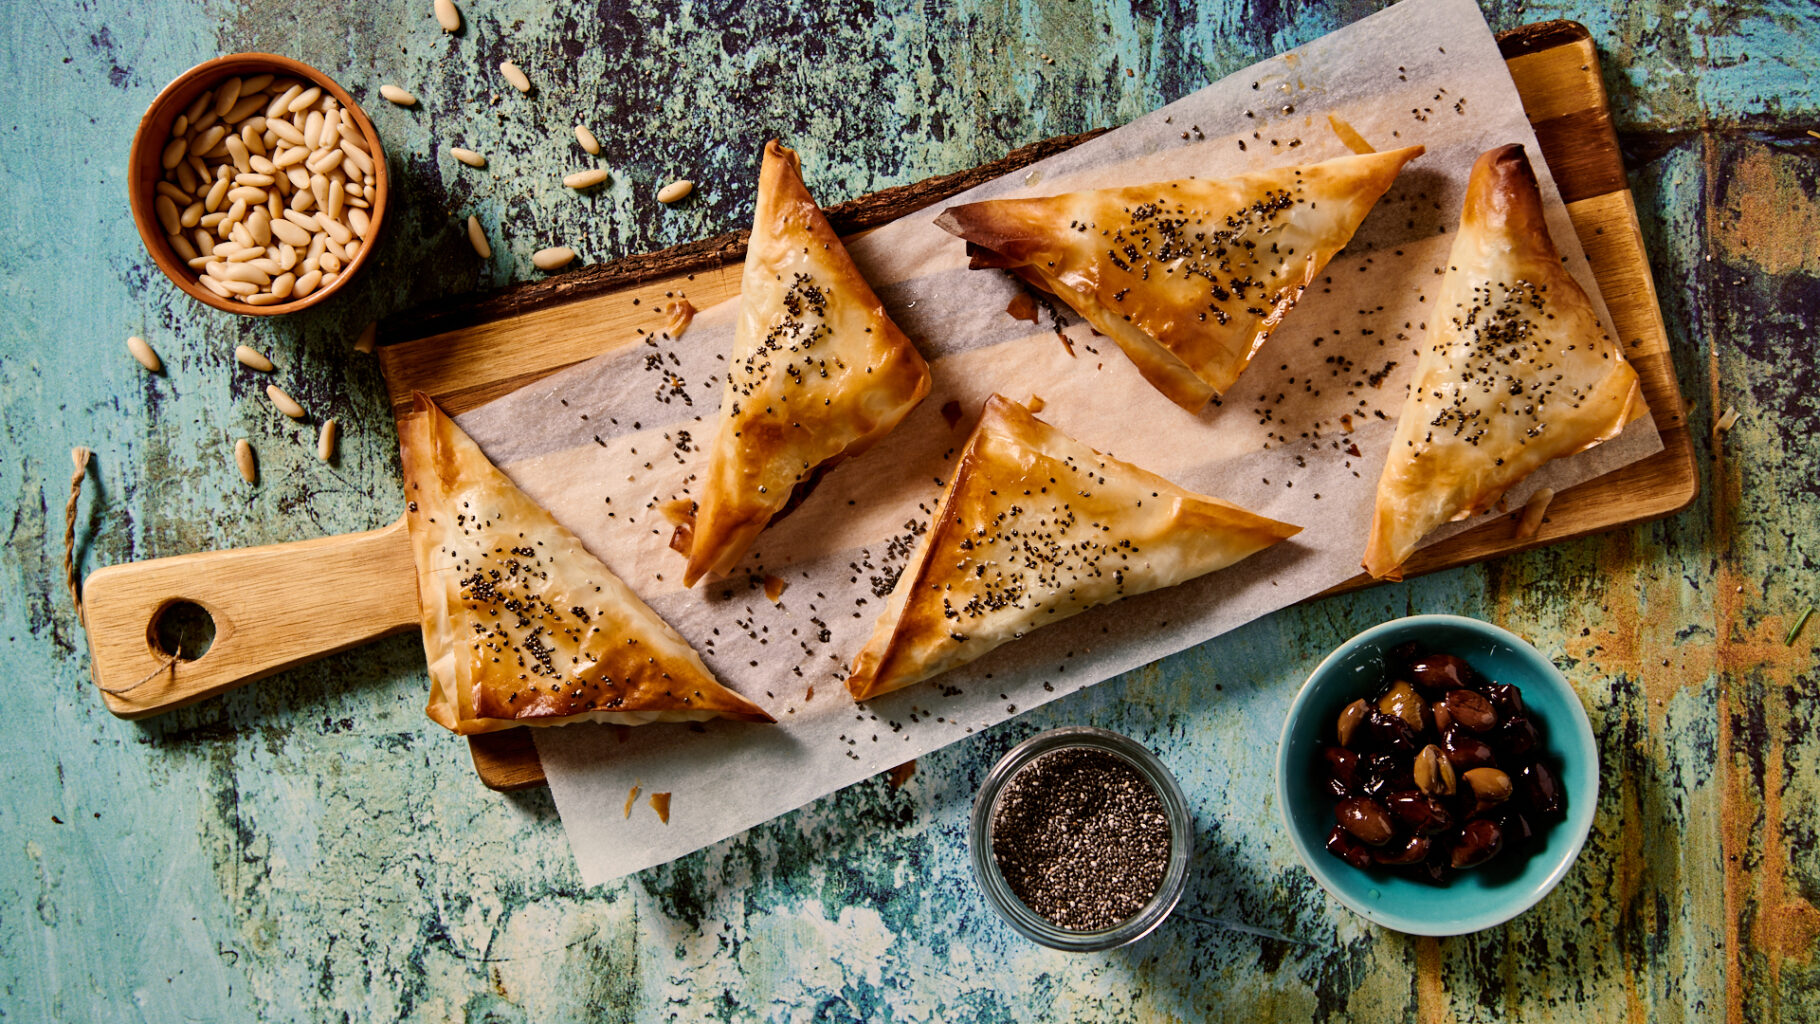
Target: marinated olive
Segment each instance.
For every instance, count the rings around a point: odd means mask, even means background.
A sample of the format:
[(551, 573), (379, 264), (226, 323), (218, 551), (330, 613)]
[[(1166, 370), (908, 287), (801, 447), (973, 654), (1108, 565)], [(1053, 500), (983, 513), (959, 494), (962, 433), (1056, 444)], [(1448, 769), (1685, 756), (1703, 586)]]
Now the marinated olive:
[(1519, 690), (1515, 685), (1506, 683), (1491, 683), (1480, 687), (1480, 691), (1487, 697), (1501, 718), (1525, 714), (1525, 708)]
[(1337, 725), (1337, 737), (1342, 747), (1353, 748), (1355, 735), (1358, 727), (1366, 717), (1369, 707), (1366, 701), (1361, 698), (1346, 706), (1340, 714)]
[(1442, 735), (1441, 748), (1457, 772), (1463, 772), (1493, 764), (1495, 757), (1493, 750), (1484, 740), (1468, 732), (1460, 724), (1456, 723), (1447, 728)]
[(1431, 720), (1427, 704), (1409, 683), (1399, 680), (1394, 683), (1390, 689), (1378, 702), (1378, 711), (1399, 717), (1413, 731), (1419, 734), (1427, 729)]
[(1403, 756), (1413, 755), (1417, 748), (1417, 731), (1411, 728), (1399, 717), (1378, 711), (1368, 713), (1360, 734), (1368, 738), (1368, 745), (1373, 749)]
[(1457, 689), (1448, 692), (1442, 702), (1453, 722), (1457, 723), (1476, 733), (1484, 733), (1496, 726), (1498, 721), (1497, 715), (1488, 699), (1483, 695), (1471, 690)]
[(1328, 746), (1322, 751), (1328, 786), (1335, 797), (1344, 797), (1360, 787), (1363, 777), (1360, 770), (1360, 758), (1355, 752), (1337, 746)]
[(1330, 832), (1325, 843), (1325, 848), (1331, 853), (1341, 858), (1353, 866), (1361, 869), (1369, 867), (1373, 860), (1371, 850), (1343, 827), (1336, 825)]
[(1391, 785), (1393, 778), (1398, 775), (1398, 758), (1388, 753), (1379, 752), (1361, 756), (1361, 769), (1363, 781), (1360, 787), (1365, 795), (1378, 797), (1389, 788), (1396, 788)]
[(1505, 849), (1515, 849), (1527, 843), (1534, 835), (1534, 831), (1527, 817), (1519, 811), (1508, 811), (1497, 818), (1504, 832)]
[(1431, 654), (1413, 660), (1408, 667), (1408, 678), (1418, 687), (1434, 696), (1439, 696), (1451, 690), (1466, 688), (1472, 685), (1475, 677), (1469, 665), (1459, 657), (1447, 654)]
[(1514, 763), (1526, 760), (1539, 744), (1540, 738), (1534, 725), (1526, 715), (1514, 714), (1504, 718), (1494, 731), (1492, 741), (1503, 757)]
[(1396, 821), (1419, 834), (1432, 835), (1445, 831), (1453, 825), (1453, 816), (1445, 804), (1418, 791), (1391, 792), (1384, 799), (1384, 803)]
[(1420, 863), (1428, 857), (1433, 842), (1429, 837), (1421, 835), (1413, 835), (1399, 847), (1395, 842), (1372, 852), (1372, 857), (1377, 863), (1387, 865), (1408, 865)]
[(1538, 761), (1524, 766), (1518, 772), (1518, 785), (1521, 790), (1524, 802), (1530, 810), (1541, 816), (1552, 816), (1561, 813), (1564, 807), (1564, 801), (1560, 783), (1555, 773), (1542, 762)]
[(1393, 770), (1385, 774), (1386, 785), (1387, 791), (1407, 791), (1417, 788), (1411, 768), (1412, 763), (1409, 759), (1399, 758)]
[(1474, 798), (1473, 815), (1479, 815), (1509, 800), (1513, 790), (1511, 779), (1507, 773), (1495, 767), (1480, 767), (1465, 772), (1463, 777)]
[(1483, 863), (1498, 853), (1503, 846), (1503, 830), (1496, 822), (1489, 819), (1479, 818), (1467, 822), (1450, 848), (1450, 865), (1456, 869), (1473, 867)]
[(1451, 763), (1439, 747), (1431, 743), (1418, 752), (1413, 767), (1412, 776), (1418, 789), (1431, 796), (1451, 796), (1456, 792), (1456, 774)]
[(1336, 729), (1339, 745), (1322, 748), (1321, 777), (1337, 801), (1326, 849), (1358, 868), (1381, 865), (1442, 884), (1457, 870), (1481, 865), (1503, 851), (1533, 844), (1538, 820), (1560, 816), (1566, 803), (1560, 779), (1546, 763), (1533, 760), (1545, 750), (1540, 723), (1529, 715), (1517, 686), (1479, 678), (1464, 660), (1454, 655), (1425, 653), (1407, 643), (1387, 655), (1381, 689), (1371, 697), (1353, 701), (1340, 713)]
[(1344, 798), (1335, 807), (1335, 820), (1356, 838), (1369, 845), (1378, 846), (1388, 841), (1394, 832), (1390, 816), (1384, 805), (1371, 797), (1355, 797)]

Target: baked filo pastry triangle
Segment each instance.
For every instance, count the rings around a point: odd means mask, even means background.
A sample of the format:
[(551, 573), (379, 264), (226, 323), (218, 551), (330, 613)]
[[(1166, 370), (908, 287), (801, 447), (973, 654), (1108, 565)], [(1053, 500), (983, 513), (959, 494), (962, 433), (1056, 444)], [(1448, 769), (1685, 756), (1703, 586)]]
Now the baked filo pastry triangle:
[(1421, 145), (1215, 179), (1196, 178), (1027, 199), (992, 200), (950, 208), (935, 223), (967, 241), (972, 268), (1004, 268), (1061, 299), (1104, 335), (1111, 336), (1149, 382), (1184, 409), (1195, 413), (1228, 389), (1336, 253), (1343, 247), (1407, 162), (1423, 153)]
[(1490, 507), (1510, 488), (1549, 461), (1582, 451), (1617, 436), (1628, 422), (1647, 411), (1636, 372), (1604, 328), (1589, 298), (1566, 270), (1548, 232), (1535, 176), (1521, 145), (1505, 145), (1480, 155), (1470, 174), (1461, 222), (1428, 324), (1428, 332), (1378, 487), (1363, 567), (1375, 578), (1400, 578), (1400, 567), (1425, 535), (1447, 521), (1464, 519)]
[(1022, 406), (994, 394), (961, 456), (932, 523), (906, 566), (867, 645), (857, 657), (846, 685), (855, 699), (864, 700), (918, 682), (968, 662), (1028, 632), (1120, 598), (1172, 586), (1232, 564), (1301, 531), (1216, 498), (1190, 492), (1157, 475), (1102, 454), (1034, 417)]
[(927, 394), (931, 380), (926, 362), (885, 311), (805, 187), (796, 154), (773, 140), (764, 151), (755, 217), (741, 283), (740, 311), (724, 385), (720, 416), (695, 517), (684, 582), (691, 587), (706, 574), (728, 574), (768, 524), (838, 460), (863, 453), (892, 430)]
[(692, 647), (545, 510), (525, 495), (429, 397), (417, 392), (412, 412), (399, 422), (407, 502), (407, 518), (417, 567), (423, 638), (433, 684), (427, 714), (440, 725), (461, 734), (588, 721), (633, 725), (656, 721), (700, 721), (720, 716), (769, 723), (770, 715), (717, 682)]

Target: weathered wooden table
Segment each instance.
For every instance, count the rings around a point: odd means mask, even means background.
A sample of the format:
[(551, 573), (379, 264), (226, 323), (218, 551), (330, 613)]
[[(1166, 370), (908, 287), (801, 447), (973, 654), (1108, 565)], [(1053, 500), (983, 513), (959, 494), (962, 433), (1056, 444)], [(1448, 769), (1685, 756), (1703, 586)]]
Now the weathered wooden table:
[[(870, 781), (681, 861), (596, 891), (581, 890), (547, 791), (499, 796), (474, 780), (466, 746), (425, 721), (422, 648), (403, 635), (163, 717), (133, 724), (108, 716), (89, 683), (83, 639), (62, 587), (62, 513), (72, 444), (98, 452), (77, 532), (84, 566), (375, 527), (398, 514), (396, 441), (374, 360), (349, 350), (359, 327), (387, 310), (531, 277), (530, 252), (560, 239), (596, 261), (709, 235), (746, 222), (756, 141), (779, 132), (804, 151), (826, 202), (978, 163), (1039, 137), (1121, 122), (1218, 76), (1381, 6), (1072, 0), (646, 5), (466, 0), (464, 33), (446, 38), (425, 1), (105, 5), (48, 0), (10, 10), (0, 48), (12, 86), (0, 97), (8, 245), (0, 250), (0, 391), (3, 623), (14, 707), (0, 719), (0, 1020), (1329, 1020), (1811, 1020), (1820, 1017), (1820, 738), (1820, 620), (1784, 643), (1801, 610), (1820, 601), (1820, 402), (1811, 316), (1820, 313), (1819, 26), (1805, 2), (1495, 4), (1494, 27), (1569, 16), (1595, 32), (1706, 473), (1698, 504), (1672, 520), (1293, 609), (928, 757), (904, 787)], [(1559, 891), (1509, 926), (1462, 939), (1416, 940), (1365, 925), (1315, 888), (1276, 825), (1269, 757), (1288, 698), (1321, 654), (1365, 625), (1412, 611), (1454, 611), (1498, 621), (1533, 639), (1579, 686), (1600, 737), (1606, 786), (1590, 844)], [(391, 150), (404, 205), (360, 291), (319, 312), (271, 324), (211, 313), (177, 292), (149, 266), (125, 211), (125, 147), (146, 103), (177, 72), (218, 52), (267, 49), (311, 60), (366, 96), (389, 79), (419, 92), (420, 111), (368, 104)], [(1200, 857), (1189, 898), (1163, 931), (1131, 949), (1090, 957), (1050, 953), (1020, 940), (980, 902), (964, 865), (965, 817), (974, 786), (998, 754), (1034, 730), (1085, 721), (1131, 733), (1165, 755), (1197, 808)], [(242, 341), (268, 351), (294, 394), (347, 427), (338, 462), (318, 464), (308, 432), (272, 416), (229, 353)], [(614, 183), (592, 199), (566, 194), (550, 171), (568, 161), (577, 120), (601, 135)], [(509, 56), (538, 82), (539, 102), (523, 109), (492, 68)], [(245, 487), (228, 458), (232, 436), (256, 439), (262, 484)], [(479, 264), (459, 226), (470, 211), (494, 226), (495, 258)], [(659, 209), (651, 189), (678, 175), (704, 183), (691, 204)], [(149, 377), (124, 351), (129, 332), (151, 340), (167, 370)], [(445, 152), (462, 140), (490, 152), (490, 174), (465, 173)], [(1727, 406), (1741, 415), (1720, 445), (1704, 437)]]

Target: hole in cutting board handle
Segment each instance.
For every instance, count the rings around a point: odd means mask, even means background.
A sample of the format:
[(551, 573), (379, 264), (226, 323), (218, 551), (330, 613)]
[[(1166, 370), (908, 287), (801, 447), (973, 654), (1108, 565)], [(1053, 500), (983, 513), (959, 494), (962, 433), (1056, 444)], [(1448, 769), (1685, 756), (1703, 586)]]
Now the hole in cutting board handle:
[(216, 635), (216, 625), (212, 614), (201, 605), (191, 601), (179, 599), (168, 603), (155, 612), (148, 629), (148, 638), (154, 651), (161, 659), (181, 650), (181, 661), (192, 662), (198, 660), (208, 652)]

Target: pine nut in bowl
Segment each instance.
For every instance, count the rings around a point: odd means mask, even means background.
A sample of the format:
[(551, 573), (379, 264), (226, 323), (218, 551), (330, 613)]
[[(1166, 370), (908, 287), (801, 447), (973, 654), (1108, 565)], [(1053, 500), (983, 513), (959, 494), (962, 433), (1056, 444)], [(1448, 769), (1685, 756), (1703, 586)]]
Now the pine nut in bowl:
[(132, 141), (128, 175), (129, 197), (136, 228), (157, 266), (182, 290), (206, 305), (235, 314), (264, 316), (298, 311), (323, 301), (342, 288), (365, 266), (383, 225), (390, 186), (378, 132), (353, 98), (323, 72), (293, 59), (266, 53), (239, 53), (204, 62), (180, 75), (151, 103)]

